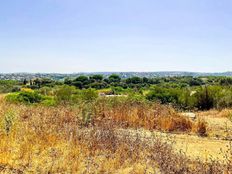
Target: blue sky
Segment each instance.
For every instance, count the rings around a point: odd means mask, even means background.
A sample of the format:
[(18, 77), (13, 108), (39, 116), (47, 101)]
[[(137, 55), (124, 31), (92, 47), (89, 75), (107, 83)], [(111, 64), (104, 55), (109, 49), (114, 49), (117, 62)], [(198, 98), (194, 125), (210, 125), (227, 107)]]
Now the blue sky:
[(0, 72), (59, 72), (63, 73), (101, 71), (197, 71), (205, 72), (232, 71), (232, 0), (37, 0), (5, 0), (0, 2)]

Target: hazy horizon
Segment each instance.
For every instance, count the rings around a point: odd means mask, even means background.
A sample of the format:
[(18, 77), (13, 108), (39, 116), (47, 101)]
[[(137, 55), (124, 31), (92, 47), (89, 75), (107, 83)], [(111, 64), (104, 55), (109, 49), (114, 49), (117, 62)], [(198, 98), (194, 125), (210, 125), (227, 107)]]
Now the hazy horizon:
[(180, 73), (178, 72), (183, 73), (204, 73), (208, 74), (207, 73), (211, 74), (216, 73), (231, 73), (232, 71), (215, 71), (211, 72), (195, 71), (89, 71), (73, 72), (48, 72), (44, 71), (46, 72), (0, 72), (0, 74), (16, 74), (20, 73), (25, 74), (79, 74), (84, 73), (88, 74), (92, 74), (96, 73), (94, 74), (100, 73), (98, 74), (105, 73), (176, 73), (174, 72)]
[(232, 1), (224, 0), (219, 1), (215, 0), (204, 0), (200, 1), (192, 0), (166, 0), (162, 1), (154, 0), (146, 0), (142, 1), (136, 0), (101, 0), (97, 1), (91, 0), (69, 0), (65, 1), (61, 0), (43, 0), (37, 1), (23, 0), (19, 1), (11, 0), (0, 2), (0, 36), (1, 40), (0, 45), (0, 72), (5, 73), (19, 72), (40, 73), (67, 73), (90, 72), (146, 72), (169, 71), (206, 72), (223, 72), (232, 71), (232, 51), (231, 47), (232, 39)]

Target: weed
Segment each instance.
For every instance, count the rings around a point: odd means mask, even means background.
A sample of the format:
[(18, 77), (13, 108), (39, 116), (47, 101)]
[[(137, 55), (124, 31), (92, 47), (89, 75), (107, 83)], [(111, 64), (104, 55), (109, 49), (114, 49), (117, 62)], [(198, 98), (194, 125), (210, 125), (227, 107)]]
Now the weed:
[(9, 134), (11, 131), (15, 123), (16, 119), (16, 115), (14, 111), (13, 110), (9, 110), (7, 111), (6, 111), (3, 117), (2, 123), (3, 125), (4, 130), (7, 135), (9, 135)]

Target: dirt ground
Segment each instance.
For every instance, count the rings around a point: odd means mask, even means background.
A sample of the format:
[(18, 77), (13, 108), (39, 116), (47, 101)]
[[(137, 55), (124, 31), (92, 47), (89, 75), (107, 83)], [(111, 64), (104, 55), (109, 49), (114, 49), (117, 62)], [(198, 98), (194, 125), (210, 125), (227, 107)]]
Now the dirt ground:
[(153, 133), (156, 136), (160, 136), (164, 142), (170, 142), (174, 141), (175, 143), (173, 144), (174, 148), (177, 153), (184, 153), (190, 158), (194, 159), (198, 158), (204, 161), (211, 160), (209, 159), (219, 160), (222, 162), (224, 162), (226, 158), (232, 157), (232, 122), (228, 119), (227, 114), (229, 111), (210, 111), (206, 112), (201, 112), (196, 114), (198, 119), (204, 119), (207, 123), (207, 129), (208, 137), (200, 137), (196, 135), (191, 134), (187, 134), (163, 133), (156, 131), (151, 132), (146, 130), (120, 130), (120, 132), (129, 133), (135, 135), (136, 133), (143, 134), (144, 137), (151, 137)]
[(208, 136), (206, 137), (201, 137), (194, 135), (179, 134), (175, 135), (171, 135), (169, 136), (175, 137), (176, 144), (173, 146), (175, 147), (177, 151), (182, 151), (192, 158), (198, 158), (198, 157), (203, 160), (207, 160), (210, 158), (221, 161), (225, 160), (226, 156), (230, 156), (232, 152), (231, 144), (232, 142), (232, 121), (229, 119), (228, 114), (232, 113), (232, 111), (230, 110), (221, 110), (223, 111), (211, 110), (213, 111), (202, 112), (196, 113), (197, 117), (197, 119), (202, 119), (206, 121), (207, 125), (207, 130)]

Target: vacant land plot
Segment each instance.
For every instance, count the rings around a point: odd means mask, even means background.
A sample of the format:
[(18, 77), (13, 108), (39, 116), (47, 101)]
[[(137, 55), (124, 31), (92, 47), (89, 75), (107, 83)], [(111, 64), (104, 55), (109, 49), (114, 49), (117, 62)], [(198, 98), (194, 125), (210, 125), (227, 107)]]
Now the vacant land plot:
[[(107, 100), (96, 101), (91, 108), (88, 104), (75, 106), (62, 105), (50, 106), (18, 104), (13, 104), (5, 101), (2, 96), (0, 106), (0, 121), (1, 125), (0, 134), (0, 173), (7, 173), (139, 173), (198, 173), (206, 173), (212, 171), (212, 173), (219, 173), (222, 171), (232, 171), (230, 160), (231, 158), (229, 148), (230, 140), (223, 140), (223, 134), (218, 137), (211, 135), (201, 137), (195, 129), (200, 127), (197, 120), (193, 121), (183, 117), (169, 107), (163, 106), (158, 104), (150, 105), (143, 103), (128, 101), (124, 99), (122, 101), (110, 100), (109, 104)], [(211, 119), (218, 119), (218, 117), (211, 117), (200, 112), (197, 119), (205, 119), (212, 133), (224, 128), (221, 126), (214, 126), (214, 121)], [(228, 154), (228, 158), (224, 157)], [(227, 118), (221, 117), (226, 120)]]

